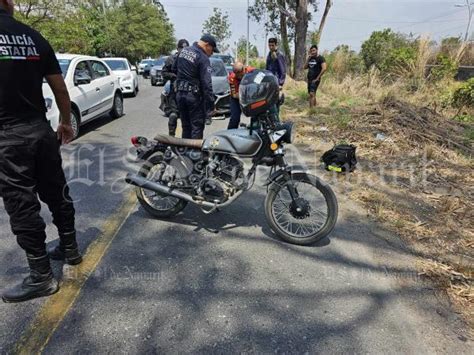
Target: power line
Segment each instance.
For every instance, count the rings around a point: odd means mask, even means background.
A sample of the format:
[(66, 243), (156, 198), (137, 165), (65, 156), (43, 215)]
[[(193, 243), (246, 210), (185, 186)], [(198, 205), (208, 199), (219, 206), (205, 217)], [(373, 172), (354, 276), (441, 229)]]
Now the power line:
[[(455, 10), (447, 13), (442, 14), (426, 18), (427, 19), (418, 22), (417, 24), (428, 23), (429, 23), (436, 19), (441, 18), (455, 14), (460, 12), (463, 10)], [(404, 26), (400, 26), (395, 29), (397, 30), (403, 29), (405, 28), (412, 27), (413, 24), (411, 24)]]
[[(190, 4), (184, 3), (178, 3), (174, 2), (172, 3), (168, 3), (162, 2), (162, 5), (166, 7), (177, 8), (181, 8), (202, 9), (211, 9), (215, 7), (222, 9), (246, 9), (248, 5), (244, 4), (232, 6), (225, 5), (227, 6), (220, 6), (220, 4), (216, 4), (215, 2), (209, 2), (209, 6), (202, 3), (190, 2), (188, 3)], [(235, 1), (229, 1), (228, 4), (235, 4)]]
[[(370, 34), (362, 34), (356, 37), (347, 37), (333, 38), (325, 39), (324, 42), (347, 41), (360, 40), (366, 37), (370, 37)], [(439, 31), (431, 33), (430, 31), (430, 34), (434, 36), (439, 34), (458, 29), (464, 28), (464, 25), (457, 25), (459, 26), (449, 28)], [(412, 34), (416, 35), (420, 35), (423, 33), (421, 32), (415, 32)]]
[[(422, 21), (390, 21), (376, 20), (356, 19), (345, 18), (335, 17), (329, 17), (329, 19), (334, 20), (338, 20), (352, 22), (363, 22), (368, 23), (366, 22), (375, 23), (380, 23), (395, 24), (399, 23), (404, 24), (418, 24), (424, 22)], [(438, 23), (455, 22), (459, 22), (459, 18), (455, 20), (451, 20), (433, 21), (429, 21), (432, 23)]]

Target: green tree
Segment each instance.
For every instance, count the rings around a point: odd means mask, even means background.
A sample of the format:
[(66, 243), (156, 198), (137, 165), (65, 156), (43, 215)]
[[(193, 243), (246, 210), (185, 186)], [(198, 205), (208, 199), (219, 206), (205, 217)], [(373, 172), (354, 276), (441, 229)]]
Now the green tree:
[(156, 0), (111, 0), (104, 2), (100, 0), (85, 0), (81, 1), (63, 0), (17, 0), (17, 18), (39, 30), (50, 42), (55, 50), (61, 50), (73, 53), (86, 54), (101, 56), (107, 54), (127, 57), (133, 61), (148, 55), (156, 56), (167, 53), (175, 47), (174, 30), (160, 2)]
[(386, 29), (382, 31), (375, 31), (371, 34), (370, 38), (363, 43), (360, 53), (364, 62), (366, 68), (368, 69), (374, 66), (383, 73), (390, 73), (390, 71), (409, 61), (413, 60), (416, 56), (416, 50), (412, 42), (411, 42), (401, 34), (393, 32), (391, 29)]
[(55, 16), (60, 9), (65, 7), (67, 2), (66, 0), (16, 0), (15, 2), (16, 8), (15, 15), (18, 20), (31, 26), (37, 28), (43, 24), (49, 22), (52, 17)]
[[(306, 54), (306, 45), (308, 26), (312, 21), (313, 13), (317, 11), (318, 7), (318, 0), (255, 0), (254, 6), (251, 7), (249, 12), (250, 16), (260, 23), (264, 23), (267, 31), (277, 33), (281, 38), (281, 48), (285, 54), (287, 62), (288, 72), (293, 65), (293, 75), (297, 78), (302, 78), (304, 73), (303, 70)], [(290, 41), (294, 41), (294, 54), (292, 59), (290, 51)]]
[(110, 50), (113, 55), (124, 56), (133, 60), (145, 57), (146, 55), (156, 56), (169, 53), (175, 46), (174, 29), (163, 9), (143, 0), (125, 0), (122, 5), (109, 11), (108, 15), (108, 47), (102, 50)]
[[(246, 57), (247, 43), (247, 39), (243, 36), (239, 38), (239, 39), (236, 43), (236, 49), (234, 52), (236, 58), (241, 61), (244, 62)], [(253, 59), (258, 58), (259, 55), (257, 47), (254, 44), (250, 43), (249, 46), (249, 58)]]
[(222, 52), (228, 51), (229, 45), (225, 42), (231, 38), (232, 33), (230, 29), (231, 24), (230, 22), (228, 13), (226, 12), (223, 13), (220, 9), (214, 7), (212, 15), (203, 23), (203, 34), (209, 34), (215, 37), (219, 47)]

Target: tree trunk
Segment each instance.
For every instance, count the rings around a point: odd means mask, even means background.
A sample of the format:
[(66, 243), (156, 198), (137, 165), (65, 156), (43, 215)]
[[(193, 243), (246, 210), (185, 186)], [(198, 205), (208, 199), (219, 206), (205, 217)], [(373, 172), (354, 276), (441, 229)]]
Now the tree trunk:
[(326, 0), (326, 4), (324, 12), (320, 23), (319, 28), (317, 35), (317, 43), (319, 46), (319, 44), (321, 37), (329, 11), (332, 5), (332, 0)]
[[(289, 44), (288, 33), (287, 20), (286, 16), (280, 13), (280, 24), (281, 42), (286, 61), (287, 67), (287, 74), (289, 75), (291, 74), (292, 62), (292, 58)], [(286, 8), (286, 0), (278, 0), (278, 3), (280, 7)]]
[(295, 48), (294, 69), (294, 73), (293, 77), (297, 80), (302, 80), (304, 77), (304, 66), (306, 58), (306, 42), (308, 26), (308, 0), (298, 0), (296, 11), (296, 18), (297, 20), (295, 26)]

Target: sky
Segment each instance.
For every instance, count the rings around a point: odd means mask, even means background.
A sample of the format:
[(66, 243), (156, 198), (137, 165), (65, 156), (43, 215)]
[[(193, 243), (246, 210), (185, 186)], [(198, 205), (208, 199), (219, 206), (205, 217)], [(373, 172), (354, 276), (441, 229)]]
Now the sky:
[[(427, 34), (433, 39), (439, 41), (441, 37), (454, 36), (463, 36), (466, 30), (468, 18), (468, 12), (466, 7), (456, 7), (457, 4), (465, 4), (465, 0), (333, 0), (333, 6), (330, 11), (324, 31), (319, 46), (322, 51), (334, 49), (338, 44), (346, 44), (355, 50), (359, 50), (363, 41), (368, 38), (373, 31), (389, 27), (398, 32), (411, 33), (416, 35)], [(233, 44), (242, 36), (246, 36), (247, 16), (247, 0), (161, 0), (170, 19), (174, 25), (176, 38), (186, 38), (191, 42), (198, 39), (202, 32), (202, 24), (212, 13), (212, 8), (217, 7), (229, 13), (232, 35), (229, 44)], [(260, 55), (265, 54), (265, 32), (261, 24), (250, 22), (250, 41), (258, 46)], [(325, 4), (325, 0), (320, 0), (319, 10), (314, 16), (314, 23), (310, 24), (310, 29), (317, 29)], [(249, 0), (252, 6), (255, 0)], [(472, 36), (473, 23), (470, 30)]]

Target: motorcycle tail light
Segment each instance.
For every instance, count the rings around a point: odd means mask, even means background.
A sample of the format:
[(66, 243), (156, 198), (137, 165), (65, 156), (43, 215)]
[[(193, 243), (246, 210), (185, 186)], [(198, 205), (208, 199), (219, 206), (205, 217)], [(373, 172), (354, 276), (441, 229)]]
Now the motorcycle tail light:
[(251, 109), (256, 109), (261, 107), (265, 105), (266, 105), (267, 101), (265, 100), (261, 100), (263, 101), (259, 101), (254, 103), (250, 105)]
[(138, 147), (142, 146), (147, 144), (147, 139), (144, 137), (137, 136), (133, 136), (132, 138), (131, 136), (131, 142), (133, 146)]

